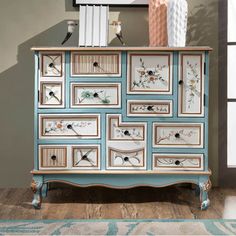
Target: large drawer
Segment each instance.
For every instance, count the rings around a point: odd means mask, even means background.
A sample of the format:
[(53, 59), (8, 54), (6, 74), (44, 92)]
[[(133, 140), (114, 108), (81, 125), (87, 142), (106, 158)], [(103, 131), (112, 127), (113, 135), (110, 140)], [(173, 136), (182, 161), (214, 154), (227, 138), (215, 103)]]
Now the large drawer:
[(163, 171), (168, 170), (166, 171), (186, 170), (203, 170), (204, 168), (203, 158), (203, 154), (153, 154), (153, 169), (155, 170), (159, 170)]
[(55, 114), (40, 114), (39, 117), (39, 138), (43, 139), (50, 138), (65, 139), (63, 138), (86, 139), (96, 139), (100, 138), (100, 114), (86, 114), (75, 115), (59, 114), (53, 115)]
[(72, 53), (71, 54), (71, 76), (109, 76), (120, 77), (121, 75), (121, 53), (119, 52), (114, 52), (110, 53), (104, 52), (95, 53), (85, 52), (74, 52)]
[(166, 147), (164, 148), (169, 148), (173, 147), (178, 148), (203, 148), (203, 140), (204, 128), (203, 123), (153, 123), (153, 146), (159, 148)]

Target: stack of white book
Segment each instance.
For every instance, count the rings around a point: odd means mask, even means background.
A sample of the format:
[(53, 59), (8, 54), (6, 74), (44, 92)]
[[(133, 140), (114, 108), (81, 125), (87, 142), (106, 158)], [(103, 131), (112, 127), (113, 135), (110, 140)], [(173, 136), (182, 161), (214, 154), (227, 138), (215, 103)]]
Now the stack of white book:
[(82, 5), (80, 7), (79, 29), (79, 46), (106, 46), (108, 45), (108, 41), (109, 19), (109, 8), (108, 6)]

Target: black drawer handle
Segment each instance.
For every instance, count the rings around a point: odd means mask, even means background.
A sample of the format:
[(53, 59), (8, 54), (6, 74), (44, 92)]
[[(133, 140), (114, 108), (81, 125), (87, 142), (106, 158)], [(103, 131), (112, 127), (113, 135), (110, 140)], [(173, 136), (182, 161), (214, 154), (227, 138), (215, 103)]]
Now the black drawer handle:
[(93, 64), (94, 67), (99, 67), (99, 63), (95, 61)]
[(67, 127), (67, 129), (73, 129), (72, 125), (70, 124), (68, 124)]
[(150, 75), (150, 76), (154, 74), (153, 71), (148, 71), (148, 75)]
[(129, 157), (124, 157), (124, 161), (127, 162), (129, 161)]
[(184, 81), (183, 83), (183, 80), (180, 80), (179, 83), (179, 85), (183, 85)]
[(54, 162), (57, 158), (56, 155), (52, 155), (51, 158)]
[(153, 109), (154, 111), (153, 106), (148, 106), (147, 109), (149, 111), (153, 111)]
[(179, 166), (180, 165), (180, 161), (178, 160), (176, 160), (175, 163), (175, 165)]
[(129, 136), (130, 136), (130, 132), (127, 130), (125, 130), (124, 133), (124, 135)]
[(180, 138), (180, 134), (178, 133), (176, 133), (175, 136), (175, 138)]

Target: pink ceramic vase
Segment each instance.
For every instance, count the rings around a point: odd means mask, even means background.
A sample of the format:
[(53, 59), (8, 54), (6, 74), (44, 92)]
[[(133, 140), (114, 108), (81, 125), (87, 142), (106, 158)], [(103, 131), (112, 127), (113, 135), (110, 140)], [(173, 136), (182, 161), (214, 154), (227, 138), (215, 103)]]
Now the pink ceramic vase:
[(153, 47), (157, 46), (167, 46), (168, 42), (167, 31), (167, 10), (168, 0), (149, 0), (149, 39), (150, 45), (148, 45)]

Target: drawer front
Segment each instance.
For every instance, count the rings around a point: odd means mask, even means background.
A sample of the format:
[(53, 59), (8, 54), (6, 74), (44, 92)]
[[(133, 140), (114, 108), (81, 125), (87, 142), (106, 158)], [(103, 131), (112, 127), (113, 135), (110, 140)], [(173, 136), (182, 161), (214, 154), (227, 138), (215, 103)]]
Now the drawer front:
[(156, 170), (166, 170), (170, 171), (183, 170), (202, 170), (204, 169), (203, 158), (203, 154), (153, 154), (153, 169)]
[(127, 106), (128, 116), (143, 117), (169, 117), (173, 116), (172, 104), (172, 100), (128, 100), (127, 102)]
[(120, 83), (101, 83), (97, 84), (87, 83), (72, 83), (71, 86), (71, 95), (72, 93), (71, 100), (71, 107), (74, 108), (79, 108), (77, 107), (84, 108), (117, 108), (121, 107), (121, 88)]
[(108, 164), (107, 169), (123, 169), (121, 170), (130, 169), (144, 169), (145, 167), (145, 152), (144, 148), (135, 150), (123, 150), (111, 148), (109, 148), (108, 151)]
[(40, 67), (40, 76), (43, 77), (62, 77), (64, 73), (64, 53), (58, 52), (52, 53), (54, 52), (42, 52), (44, 53), (40, 53), (40, 62), (41, 60)]
[(186, 124), (174, 123), (154, 123), (153, 126), (153, 146), (159, 148), (164, 147), (168, 148), (172, 147), (179, 148), (203, 148), (203, 137), (204, 131), (203, 124), (201, 123), (190, 123)]
[(81, 145), (77, 146), (72, 146), (72, 168), (75, 169), (99, 169), (100, 167), (100, 146), (98, 145)]
[(129, 53), (128, 58), (128, 73), (127, 88), (129, 94), (172, 94), (172, 53), (159, 54), (151, 53), (145, 53)]
[(39, 162), (40, 169), (45, 168), (67, 168), (67, 147), (65, 146), (39, 146), (39, 156), (40, 164)]
[(182, 53), (184, 54), (180, 54), (180, 58), (181, 64), (179, 74), (179, 100), (178, 115), (182, 117), (187, 116), (191, 116), (200, 117), (204, 116), (204, 54), (186, 54)]
[(121, 75), (121, 53), (102, 53), (104, 52), (98, 53), (77, 53), (77, 52), (71, 54), (72, 68), (71, 67), (72, 75), (73, 76), (113, 76), (120, 77)]
[(100, 138), (100, 115), (96, 114), (81, 115), (68, 115), (62, 114), (52, 115), (46, 114), (48, 115), (39, 115), (39, 138), (60, 138), (89, 139), (96, 139)]
[(43, 107), (47, 108), (54, 107), (61, 107), (64, 105), (63, 96), (64, 98), (63, 83), (61, 82), (41, 82), (40, 87), (40, 92), (39, 107)]
[(146, 126), (144, 123), (126, 122), (121, 122), (121, 116), (119, 115), (108, 115), (107, 117), (108, 125), (107, 129), (108, 133), (108, 140), (111, 141), (144, 141), (145, 139)]

